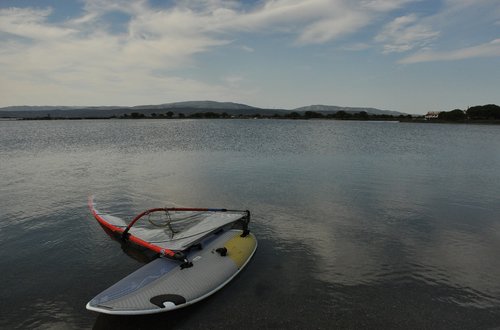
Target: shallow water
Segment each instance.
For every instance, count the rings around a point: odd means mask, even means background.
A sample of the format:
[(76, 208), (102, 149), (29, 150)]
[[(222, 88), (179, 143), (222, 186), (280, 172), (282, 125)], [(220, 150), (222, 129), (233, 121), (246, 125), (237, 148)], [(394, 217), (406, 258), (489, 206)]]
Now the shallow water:
[[(98, 120), (90, 121), (0, 121), (0, 269), (1, 273), (0, 328), (192, 328), (361, 328), (491, 328), (500, 327), (500, 202), (500, 126), (412, 124), (370, 122), (265, 120)], [(260, 241), (254, 260), (230, 284), (209, 299), (178, 312), (136, 317), (113, 317), (86, 311), (86, 301), (147, 262), (150, 257), (110, 239), (88, 212), (87, 195), (94, 194), (101, 209), (129, 218), (147, 208), (167, 205), (250, 209), (253, 213), (251, 228)]]

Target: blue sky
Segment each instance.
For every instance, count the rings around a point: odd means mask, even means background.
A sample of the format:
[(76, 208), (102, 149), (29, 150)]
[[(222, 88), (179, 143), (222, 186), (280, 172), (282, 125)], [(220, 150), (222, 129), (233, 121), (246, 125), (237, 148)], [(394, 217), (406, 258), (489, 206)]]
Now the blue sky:
[(229, 101), (270, 108), (292, 108), (313, 104), (372, 107), (418, 114), (438, 110), (464, 109), (473, 105), (492, 103), (500, 104), (500, 0), (265, 0), (243, 1), (230, 0), (136, 1), (114, 0), (1, 0), (0, 5), (0, 106), (21, 105), (129, 105), (154, 104), (193, 100)]

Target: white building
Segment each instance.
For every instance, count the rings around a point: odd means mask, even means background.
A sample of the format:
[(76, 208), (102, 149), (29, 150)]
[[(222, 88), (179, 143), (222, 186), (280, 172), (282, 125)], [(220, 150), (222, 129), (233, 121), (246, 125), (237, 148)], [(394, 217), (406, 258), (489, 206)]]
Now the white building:
[(439, 114), (441, 113), (439, 112), (429, 112), (425, 115), (425, 119), (427, 120), (434, 119), (438, 119)]

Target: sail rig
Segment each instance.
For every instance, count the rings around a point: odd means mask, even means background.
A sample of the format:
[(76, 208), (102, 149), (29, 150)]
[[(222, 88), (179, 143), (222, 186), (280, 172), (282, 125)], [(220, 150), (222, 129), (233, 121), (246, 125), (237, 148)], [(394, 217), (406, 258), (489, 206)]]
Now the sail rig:
[(243, 229), (242, 237), (249, 235), (248, 224), (250, 220), (250, 212), (246, 210), (229, 210), (221, 208), (153, 208), (142, 212), (128, 223), (122, 218), (98, 211), (92, 195), (88, 200), (88, 205), (93, 215), (100, 224), (125, 240), (146, 248), (163, 256), (183, 262), (183, 267), (191, 267), (192, 263), (187, 259), (184, 252), (197, 245), (207, 237), (222, 231), (234, 228)]

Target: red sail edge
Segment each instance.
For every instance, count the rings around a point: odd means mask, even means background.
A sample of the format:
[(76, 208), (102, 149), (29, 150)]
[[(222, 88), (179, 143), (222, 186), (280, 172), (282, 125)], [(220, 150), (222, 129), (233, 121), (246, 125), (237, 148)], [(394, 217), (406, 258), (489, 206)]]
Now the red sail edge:
[[(136, 244), (144, 247), (153, 251), (154, 252), (172, 257), (174, 256), (175, 252), (165, 248), (152, 244), (134, 236), (135, 235), (129, 235), (128, 240)], [(113, 232), (120, 234), (124, 233), (124, 229), (113, 225), (106, 221), (97, 211), (94, 206), (93, 197), (94, 196), (90, 196), (88, 200), (88, 206), (95, 218), (99, 223)], [(137, 221), (140, 217), (146, 213), (144, 212), (139, 215), (139, 216), (135, 218), (133, 222)], [(133, 225), (133, 223), (130, 224)]]

